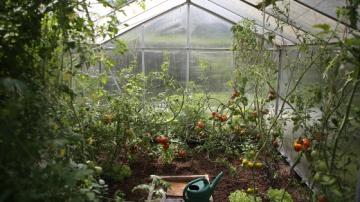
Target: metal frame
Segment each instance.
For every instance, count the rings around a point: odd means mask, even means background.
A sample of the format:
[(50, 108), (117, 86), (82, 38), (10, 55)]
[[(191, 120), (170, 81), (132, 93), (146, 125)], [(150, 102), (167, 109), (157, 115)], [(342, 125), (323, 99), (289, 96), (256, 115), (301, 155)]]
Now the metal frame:
[[(226, 18), (225, 17), (207, 9), (200, 5), (194, 4), (196, 3), (191, 2), (191, 5), (195, 6), (206, 11), (211, 14), (223, 19), (233, 24), (235, 24), (238, 22), (235, 22)], [(281, 37), (294, 44), (296, 44), (298, 43), (292, 40), (287, 37), (286, 37), (282, 34), (270, 29), (266, 28), (263, 28), (268, 31), (273, 32), (277, 35)], [(211, 1), (207, 1), (215, 5), (220, 8), (225, 10), (230, 13), (244, 19), (244, 17), (230, 10), (219, 5), (218, 4)], [(262, 27), (263, 26), (258, 24), (254, 23), (258, 26)]]
[[(173, 10), (186, 4), (190, 4), (197, 7), (202, 9), (227, 21), (233, 23), (238, 23), (230, 20), (220, 14), (211, 11), (202, 6), (195, 3), (190, 0), (186, 0), (185, 2), (170, 8), (164, 12), (162, 12), (157, 15), (155, 15), (124, 31), (119, 33), (118, 35), (113, 38), (107, 40), (102, 42), (101, 44), (107, 43), (108, 41), (112, 40), (120, 35), (124, 34), (129, 31), (151, 20), (167, 13)], [(317, 9), (312, 7), (309, 5), (298, 0), (291, 0), (296, 3), (307, 8), (324, 17), (339, 23), (345, 26), (360, 31), (349, 24), (340, 20)], [(265, 11), (266, 14), (281, 21), (291, 27), (315, 37), (314, 34), (311, 33), (298, 26), (297, 26), (290, 22), (286, 22), (283, 20), (278, 18), (270, 13)], [(211, 3), (222, 9), (223, 9), (239, 17), (244, 18), (244, 17), (225, 8), (212, 0), (208, 0), (207, 2)], [(268, 31), (274, 32), (277, 35), (295, 44), (298, 44), (294, 40), (290, 39), (282, 34), (268, 28), (264, 28)], [(257, 8), (254, 4), (251, 3), (246, 0), (238, 0), (256, 9), (261, 12), (261, 10)], [(165, 0), (153, 7), (152, 7), (146, 11), (154, 9), (160, 6), (169, 1), (170, 0)], [(142, 12), (126, 20), (121, 23), (125, 23), (130, 20), (143, 14), (145, 12)], [(137, 2), (131, 2), (126, 4), (127, 5)], [(257, 26), (263, 26), (258, 24), (257, 24)], [(114, 11), (107, 14), (108, 15)], [(282, 46), (281, 44), (277, 46)], [(289, 45), (284, 46), (290, 46)]]
[[(188, 50), (199, 51), (232, 51), (232, 48), (228, 47), (230, 48), (191, 48), (190, 46), (188, 47), (182, 47), (184, 48), (178, 47), (180, 48), (172, 47), (155, 48), (149, 47), (143, 47), (135, 48), (133, 49), (139, 51), (143, 50), (147, 51), (152, 50), (161, 50), (178, 51), (184, 51)], [(114, 48), (110, 47), (106, 47), (108, 48), (103, 48), (103, 50), (114, 50)]]
[(190, 25), (190, 7), (189, 0), (187, 0), (187, 4), (186, 23), (187, 30), (186, 31), (187, 38), (186, 51), (187, 54), (186, 59), (186, 86), (189, 82), (190, 76), (190, 62), (191, 52), (190, 54), (191, 42)]
[[(138, 25), (137, 25), (126, 31), (105, 42), (101, 46), (107, 43), (113, 39), (118, 37), (134, 29), (139, 28), (138, 30), (139, 46), (134, 49), (136, 51), (141, 53), (141, 70), (144, 74), (146, 73), (145, 56), (145, 52), (153, 50), (154, 51), (165, 51), (165, 50), (186, 52), (186, 85), (189, 83), (190, 77), (191, 52), (194, 51), (214, 52), (218, 51), (223, 52), (228, 52), (232, 51), (232, 47), (224, 48), (192, 48), (191, 43), (191, 39), (190, 24), (191, 16), (190, 7), (192, 6), (197, 7), (210, 15), (215, 14), (211, 12), (202, 7), (199, 7), (190, 2), (190, 0), (187, 0), (186, 2), (178, 5), (173, 8), (166, 10), (166, 12), (159, 13), (156, 17), (151, 18)], [(160, 17), (181, 7), (186, 6), (186, 47), (180, 47), (176, 48), (172, 47), (163, 47), (159, 48), (145, 47), (145, 43), (144, 28), (148, 22), (158, 17)], [(216, 16), (227, 22), (232, 23), (230, 24), (235, 24), (235, 22), (229, 20), (217, 14)], [(113, 50), (115, 47), (101, 47), (105, 50)]]
[[(221, 15), (205, 8), (202, 6), (192, 2), (191, 0), (187, 0), (186, 2), (182, 3), (171, 8), (166, 11), (152, 17), (146, 20), (145, 20), (139, 24), (132, 27), (131, 28), (119, 33), (119, 34), (112, 38), (102, 42), (101, 45), (107, 43), (121, 35), (122, 35), (152, 20), (156, 18), (164, 15), (178, 8), (187, 4), (189, 4), (201, 9), (205, 11), (210, 14), (214, 15), (230, 23), (234, 24), (238, 23), (228, 19)], [(281, 37), (294, 44), (298, 43), (287, 37), (283, 36), (283, 34), (276, 32), (275, 31), (268, 28), (265, 28), (266, 30), (271, 32), (275, 32), (275, 34)], [(244, 17), (237, 14), (211, 1), (207, 1), (213, 4), (218, 7), (225, 10), (230, 13), (239, 17), (240, 18), (244, 18)], [(137, 15), (124, 21), (123, 23), (125, 23), (131, 19), (144, 13), (141, 13)], [(151, 8), (152, 9), (153, 9), (161, 5), (167, 1), (165, 1)], [(261, 27), (261, 25), (257, 24), (256, 25)], [(275, 45), (280, 46), (282, 45), (279, 45), (275, 44)]]
[[(349, 24), (345, 22), (341, 21), (338, 19), (324, 12), (320, 11), (320, 10), (309, 5), (305, 3), (298, 0), (291, 0), (294, 2), (315, 12), (316, 13), (321, 15), (325, 18), (328, 18), (336, 22), (338, 22), (346, 27), (349, 27), (355, 30), (356, 30), (360, 31), (359, 29), (357, 29)], [(259, 10), (260, 11), (255, 5), (251, 3), (246, 0), (239, 0)], [(290, 23), (288, 23), (289, 25), (299, 29), (307, 33), (308, 33), (308, 32), (304, 30), (297, 27), (297, 26)], [(276, 18), (276, 16), (274, 16), (271, 14), (267, 12), (264, 12), (267, 14), (272, 16)], [(312, 35), (313, 34), (309, 33), (310, 34)], [(281, 20), (280, 18), (279, 20)], [(287, 23), (286, 21), (285, 23)]]
[[(279, 94), (280, 93), (280, 89), (281, 83), (280, 84), (282, 77), (282, 61), (283, 55), (282, 57), (283, 53), (282, 54), (283, 50), (279, 49), (278, 52), (279, 52), (278, 57), (278, 70), (277, 81), (277, 85), (276, 89), (277, 88), (276, 92)], [(278, 113), (280, 100), (279, 96), (276, 97), (275, 106), (275, 114), (277, 115), (279, 112)]]
[[(136, 25), (132, 27), (131, 28), (119, 33), (115, 36), (114, 37), (109, 39), (102, 42), (101, 41), (101, 45), (109, 42), (110, 41), (115, 39), (121, 35), (122, 35), (132, 30), (137, 28), (150, 21), (156, 18), (164, 15), (182, 6), (187, 4), (187, 2), (186, 2), (179, 4), (172, 7), (165, 11), (151, 17), (152, 18), (147, 19)], [(141, 13), (128, 19), (121, 23), (123, 24), (136, 17), (144, 13), (144, 12)], [(168, 1), (169, 0), (162, 2), (159, 4), (151, 8), (152, 9), (153, 9), (159, 6)]]
[[(300, 27), (293, 24), (285, 21), (279, 18), (278, 18), (272, 14), (265, 11), (264, 10), (265, 14), (266, 14), (274, 18), (279, 20), (284, 23), (301, 31), (312, 36), (312, 37), (316, 37), (316, 36), (312, 34), (307, 31), (306, 31)], [(239, 0), (250, 6), (256, 9), (261, 12), (263, 12), (254, 5), (249, 2), (245, 0)], [(208, 0), (213, 3), (215, 3), (211, 0)], [(220, 5), (216, 4), (219, 6), (222, 6)]]
[(358, 31), (360, 30), (356, 28), (349, 24), (334, 17), (324, 12), (319, 10), (319, 9), (312, 7), (309, 5), (305, 3), (298, 0), (292, 0), (295, 2), (301, 5), (314, 11), (315, 12), (320, 14), (337, 22), (338, 22), (346, 27), (349, 27), (355, 30), (359, 30)]
[[(111, 11), (105, 15), (100, 17), (93, 21), (95, 21), (95, 22), (99, 20), (104, 17), (106, 17), (110, 15), (115, 13), (116, 12), (120, 11), (123, 7), (128, 6), (130, 6), (130, 4), (135, 3), (136, 3), (137, 0), (133, 0), (130, 2), (125, 3), (122, 7)], [(161, 5), (162, 4), (168, 1), (169, 0), (165, 0), (161, 2), (155, 6), (147, 10), (150, 10)], [(146, 11), (142, 12), (130, 18), (123, 22), (121, 23), (124, 23), (129, 20), (134, 18), (135, 17), (136, 17), (144, 13)]]

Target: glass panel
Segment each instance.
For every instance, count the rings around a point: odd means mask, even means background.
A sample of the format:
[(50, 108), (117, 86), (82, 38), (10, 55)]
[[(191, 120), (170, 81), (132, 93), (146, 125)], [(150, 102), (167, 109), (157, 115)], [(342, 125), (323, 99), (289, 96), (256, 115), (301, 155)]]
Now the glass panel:
[(217, 48), (230, 48), (232, 43), (232, 35), (231, 30), (232, 24), (212, 14), (205, 11), (194, 6), (190, 6), (190, 23), (191, 43), (191, 47), (196, 48), (205, 48), (203, 47), (210, 48), (208, 47)]
[(124, 40), (129, 48), (139, 48), (140, 46), (140, 28), (135, 28), (123, 34), (118, 37), (119, 39)]
[[(179, 81), (185, 84), (186, 80), (186, 52), (174, 51), (166, 52), (168, 51), (162, 52), (164, 51), (146, 51), (144, 57), (145, 55), (145, 75), (148, 75), (152, 72), (157, 72), (161, 71), (161, 67), (164, 62), (166, 61), (166, 57), (168, 58), (169, 64), (169, 72), (171, 76), (178, 81)], [(165, 87), (160, 83), (162, 82), (155, 81), (148, 85), (149, 90), (155, 93), (157, 93), (165, 90)]]
[(161, 16), (156, 18), (145, 24), (144, 29), (144, 41), (145, 47), (157, 47), (161, 48), (168, 47), (186, 47), (186, 39), (187, 41), (186, 32), (186, 5), (181, 7), (173, 10)]
[[(298, 0), (301, 2), (326, 14), (335, 18), (337, 18), (337, 13), (336, 15), (337, 8), (346, 7), (346, 1), (340, 0), (325, 0), (327, 1), (321, 0)], [(360, 22), (359, 23), (358, 21), (357, 26), (360, 27)], [(357, 8), (358, 12), (360, 12), (360, 8)]]
[[(119, 34), (123, 33), (135, 27), (140, 25), (148, 20), (157, 16), (172, 9), (177, 7), (185, 2), (185, 0), (145, 0), (145, 9), (140, 6), (138, 1), (132, 3), (127, 6), (123, 7), (120, 11), (116, 13), (117, 19), (122, 23), (118, 26)], [(97, 25), (103, 25), (110, 19), (107, 17), (103, 17), (97, 21)], [(99, 44), (109, 39), (102, 39), (100, 38), (96, 40)]]
[[(316, 52), (317, 52), (316, 48), (315, 48), (307, 53), (301, 52), (295, 48), (290, 48), (282, 50), (282, 64), (280, 84), (280, 94), (285, 97), (288, 91), (292, 89), (297, 81), (299, 76), (303, 73), (304, 69), (308, 64), (308, 63)], [(318, 78), (322, 78), (321, 69), (317, 68), (316, 69), (316, 65), (309, 69), (304, 76), (300, 84), (301, 85), (300, 89), (304, 88), (308, 85), (316, 84), (320, 86), (322, 81)]]
[(116, 72), (122, 69), (122, 68), (126, 68), (132, 66), (134, 67), (134, 73), (139, 73), (142, 71), (141, 68), (141, 52), (131, 51), (129, 51), (122, 55), (116, 55), (114, 58), (114, 67), (112, 68), (113, 72)]
[[(111, 90), (119, 90), (119, 89), (126, 81), (120, 81), (118, 76), (117, 76), (120, 71), (124, 68), (133, 67), (133, 73), (140, 73), (142, 72), (141, 63), (141, 52), (131, 49), (124, 54), (122, 55), (117, 53), (112, 50), (108, 50), (106, 51), (108, 56), (109, 56), (112, 61), (110, 62), (114, 65), (113, 66), (110, 71), (107, 72), (109, 76), (108, 80), (106, 84), (106, 89)], [(105, 68), (104, 66), (103, 69)]]
[[(262, 12), (248, 4), (242, 1), (236, 0), (194, 0), (191, 2), (210, 11), (219, 14), (225, 18), (232, 22), (237, 23), (245, 18), (252, 20), (254, 20), (257, 25), (257, 33), (262, 34)], [(266, 19), (265, 26), (265, 32), (274, 31), (276, 38), (275, 42), (280, 43), (276, 45), (293, 45), (294, 43), (299, 41), (296, 37), (295, 32), (304, 33), (288, 25), (284, 24), (280, 30), (278, 20), (270, 16), (266, 15), (265, 18)], [(286, 38), (282, 41), (281, 38)]]
[(198, 52), (192, 52), (191, 55), (189, 78), (190, 82), (196, 86), (213, 94), (219, 99), (226, 99), (230, 96), (228, 92), (232, 90), (230, 83), (234, 69), (233, 56), (232, 51), (210, 52), (196, 51)]
[[(140, 48), (140, 31), (141, 31), (139, 27), (137, 27), (122, 34), (116, 37), (116, 39), (120, 39), (126, 42), (127, 45), (129, 49), (134, 48)], [(112, 39), (102, 44), (103, 47), (110, 49), (114, 49), (116, 48), (116, 44), (114, 43), (115, 39)]]
[(275, 8), (271, 5), (266, 8), (266, 11), (275, 15), (276, 11), (279, 9), (284, 12), (288, 9), (289, 9), (289, 19), (295, 24), (308, 32), (315, 34), (323, 30), (317, 29), (313, 26), (319, 24), (323, 24), (325, 23), (330, 25), (334, 30), (336, 27), (339, 32), (343, 32), (345, 28), (343, 25), (337, 25), (337, 22), (313, 10), (293, 1), (280, 1), (282, 2), (277, 1), (276, 4), (277, 8)]
[(336, 12), (336, 8), (346, 6), (346, 2), (341, 0), (325, 0), (327, 1), (319, 0), (298, 0), (303, 3), (319, 10), (333, 17), (337, 17)]
[(186, 60), (187, 62), (186, 52), (170, 52), (169, 57), (170, 62), (169, 69), (169, 73), (178, 81), (180, 81), (185, 84), (186, 82)]

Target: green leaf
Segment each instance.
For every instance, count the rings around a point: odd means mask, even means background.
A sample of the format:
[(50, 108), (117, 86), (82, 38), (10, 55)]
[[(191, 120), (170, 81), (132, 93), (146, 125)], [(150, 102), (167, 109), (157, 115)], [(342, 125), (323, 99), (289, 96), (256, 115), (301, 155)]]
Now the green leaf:
[(335, 183), (336, 181), (337, 180), (333, 177), (328, 175), (323, 175), (321, 179), (321, 182), (319, 182), (323, 185), (331, 185)]
[(116, 45), (116, 52), (120, 54), (121, 55), (123, 55), (128, 49), (128, 47), (125, 41), (121, 39), (118, 39), (115, 41)]
[(324, 30), (322, 31), (326, 33), (330, 32), (330, 28), (331, 28), (329, 24), (323, 23), (321, 24), (316, 24), (312, 26), (315, 28), (321, 29)]
[(102, 84), (106, 84), (108, 81), (108, 76), (106, 75), (102, 75), (100, 79)]

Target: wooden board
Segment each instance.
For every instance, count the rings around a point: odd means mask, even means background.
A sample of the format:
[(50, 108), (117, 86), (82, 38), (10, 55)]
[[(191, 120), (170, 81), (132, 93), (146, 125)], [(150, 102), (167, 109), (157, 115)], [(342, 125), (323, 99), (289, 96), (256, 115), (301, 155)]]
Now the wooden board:
[[(170, 183), (170, 187), (167, 190), (166, 196), (167, 196), (165, 201), (168, 202), (183, 202), (184, 200), (182, 199), (183, 195), (183, 190), (188, 182), (198, 178), (203, 177), (209, 181), (209, 176), (206, 174), (202, 175), (191, 175), (171, 176), (158, 176), (161, 178), (166, 181)], [(213, 201), (212, 197), (211, 196), (210, 201)]]
[(181, 196), (183, 195), (183, 191), (187, 183), (185, 182), (168, 182), (170, 183), (170, 187), (167, 190), (167, 195), (170, 196)]

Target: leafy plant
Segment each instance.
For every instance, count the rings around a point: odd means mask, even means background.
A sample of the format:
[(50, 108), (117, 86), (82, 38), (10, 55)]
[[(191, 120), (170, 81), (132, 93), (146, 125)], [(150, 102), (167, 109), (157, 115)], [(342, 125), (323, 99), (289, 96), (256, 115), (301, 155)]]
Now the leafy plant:
[(250, 195), (243, 191), (239, 190), (236, 191), (231, 193), (229, 197), (229, 201), (232, 202), (260, 202), (262, 201), (260, 197), (255, 197), (257, 196)]
[[(121, 181), (131, 176), (132, 172), (130, 167), (126, 165), (112, 165), (110, 168), (106, 169), (105, 170), (106, 175), (108, 175), (113, 179), (119, 181)], [(111, 170), (108, 170), (109, 169)]]
[(267, 190), (267, 197), (269, 198), (270, 202), (293, 202), (293, 200), (290, 194), (283, 189), (275, 189), (271, 188)]
[(159, 177), (155, 175), (151, 175), (152, 182), (149, 184), (142, 184), (137, 186), (133, 188), (133, 191), (140, 190), (144, 190), (148, 192), (148, 195), (146, 200), (144, 201), (150, 202), (156, 200), (160, 200), (158, 199), (164, 200), (166, 197), (166, 192), (165, 190), (169, 187), (169, 183), (163, 180)]

